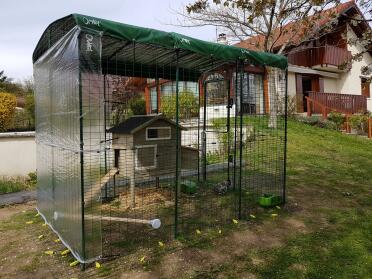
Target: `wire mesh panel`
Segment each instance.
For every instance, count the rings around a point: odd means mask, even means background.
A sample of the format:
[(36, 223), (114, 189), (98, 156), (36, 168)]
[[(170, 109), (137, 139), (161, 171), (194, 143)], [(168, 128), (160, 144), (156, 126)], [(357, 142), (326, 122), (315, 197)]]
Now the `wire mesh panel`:
[(237, 120), (240, 136), (240, 140), (238, 147), (239, 160), (242, 166), (239, 170), (240, 203), (240, 217), (243, 218), (248, 216), (253, 207), (257, 205), (257, 201), (261, 198), (268, 197), (276, 199), (280, 203), (284, 201), (285, 166), (286, 118), (285, 114), (286, 98), (286, 80), (285, 71), (280, 70), (267, 67), (264, 73), (248, 73), (243, 70), (238, 73), (237, 78), (237, 103), (238, 107), (237, 116)]
[(59, 235), (62, 240), (71, 250), (75, 257), (83, 261), (84, 246), (82, 226), (80, 154), (79, 95), (79, 70), (78, 33), (76, 28), (70, 31), (43, 56), (34, 64), (34, 74), (36, 89), (36, 123), (38, 190), (38, 209), (45, 220)]
[(286, 88), (286, 72), (278, 68), (262, 66), (269, 63), (285, 69), (286, 63), (276, 56), (254, 53), (236, 48), (207, 43), (180, 35), (114, 23), (78, 15), (73, 15), (53, 23), (43, 35), (34, 54), (35, 69), (38, 155), (38, 209), (80, 262), (91, 262), (98, 258), (131, 253), (141, 247), (152, 247), (158, 241), (166, 241), (179, 236), (190, 237), (198, 230), (221, 228), (236, 218), (245, 218), (261, 198), (272, 197), (283, 203), (285, 196)]

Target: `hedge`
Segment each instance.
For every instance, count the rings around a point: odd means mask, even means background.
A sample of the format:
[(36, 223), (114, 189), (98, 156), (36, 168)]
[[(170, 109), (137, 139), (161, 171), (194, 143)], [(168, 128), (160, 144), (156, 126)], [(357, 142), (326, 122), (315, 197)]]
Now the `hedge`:
[(6, 131), (12, 127), (16, 109), (16, 97), (13, 95), (8, 93), (2, 92), (0, 92), (0, 132), (2, 132)]

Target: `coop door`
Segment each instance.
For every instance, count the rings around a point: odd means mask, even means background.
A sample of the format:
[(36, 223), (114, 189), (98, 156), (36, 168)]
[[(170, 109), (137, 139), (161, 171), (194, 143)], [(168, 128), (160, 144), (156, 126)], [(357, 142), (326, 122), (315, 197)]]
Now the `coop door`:
[(135, 169), (138, 170), (144, 170), (155, 169), (157, 166), (157, 155), (156, 157), (157, 149), (157, 145), (144, 145), (140, 146), (136, 146), (135, 157)]
[(203, 107), (201, 112), (202, 134), (201, 132), (202, 146), (202, 172), (204, 181), (208, 181), (208, 177), (212, 178), (211, 173), (219, 173), (220, 177), (220, 180), (225, 180), (231, 182), (231, 171), (230, 169), (232, 165), (231, 148), (233, 134), (230, 123), (230, 116), (234, 106), (232, 97), (230, 94), (230, 81), (225, 79), (219, 75), (211, 75), (204, 84), (204, 94)]

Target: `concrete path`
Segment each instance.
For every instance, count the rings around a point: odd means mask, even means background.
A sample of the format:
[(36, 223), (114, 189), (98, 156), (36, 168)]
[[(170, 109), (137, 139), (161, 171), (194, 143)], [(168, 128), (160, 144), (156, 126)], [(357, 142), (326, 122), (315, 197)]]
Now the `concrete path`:
[(37, 195), (36, 191), (20, 191), (22, 192), (18, 192), (6, 194), (1, 194), (0, 197), (0, 206), (10, 205), (15, 204), (19, 204), (34, 200), (36, 200)]

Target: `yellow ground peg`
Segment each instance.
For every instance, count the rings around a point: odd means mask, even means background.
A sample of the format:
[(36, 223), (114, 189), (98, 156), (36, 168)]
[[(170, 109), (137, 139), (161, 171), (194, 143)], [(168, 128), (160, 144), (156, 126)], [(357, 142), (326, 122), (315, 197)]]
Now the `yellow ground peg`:
[(40, 239), (44, 237), (44, 235), (42, 234), (38, 236), (38, 239)]
[(248, 215), (253, 219), (256, 219), (256, 216), (252, 214)]
[(63, 256), (65, 256), (70, 253), (70, 250), (66, 249), (67, 250), (63, 250), (60, 254)]
[(280, 210), (281, 208), (281, 207), (277, 205), (276, 208)]
[(47, 226), (47, 223), (43, 223), (42, 226)]
[(220, 228), (218, 231), (219, 234), (222, 234), (222, 230)]
[(200, 235), (201, 233), (202, 232), (198, 229), (196, 229), (196, 234)]
[(39, 217), (41, 215), (38, 213), (34, 215), (36, 216), (34, 217)]
[(26, 224), (33, 224), (33, 221), (27, 221)]
[(234, 219), (232, 219), (232, 220), (234, 224), (238, 224), (238, 220)]
[(145, 261), (145, 256), (144, 256), (142, 257), (141, 257), (139, 261), (142, 263), (146, 262)]
[(57, 239), (54, 240), (55, 243), (59, 243), (61, 240), (59, 238)]
[(54, 251), (50, 250), (48, 250), (44, 252), (45, 254), (49, 255), (53, 255), (54, 253)]
[(164, 247), (165, 246), (163, 242), (161, 241), (158, 242), (159, 247)]
[(76, 260), (72, 262), (68, 265), (71, 267), (73, 267), (79, 264), (79, 261)]
[(95, 262), (95, 266), (97, 269), (101, 268), (101, 264), (99, 262)]
[(272, 215), (271, 213), (271, 217), (277, 217), (279, 215), (275, 213), (273, 213)]

